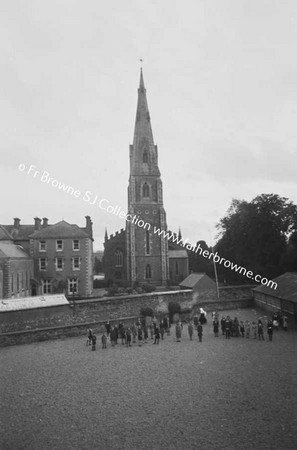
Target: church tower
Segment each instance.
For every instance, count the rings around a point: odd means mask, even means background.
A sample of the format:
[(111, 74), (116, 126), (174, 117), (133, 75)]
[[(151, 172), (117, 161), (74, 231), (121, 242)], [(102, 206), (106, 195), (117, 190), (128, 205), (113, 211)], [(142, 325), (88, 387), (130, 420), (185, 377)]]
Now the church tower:
[(142, 71), (141, 69), (137, 108), (133, 143), (130, 147), (130, 173), (128, 191), (128, 215), (136, 216), (137, 220), (127, 222), (126, 233), (127, 253), (127, 275), (130, 282), (150, 283), (156, 285), (165, 285), (169, 277), (168, 248), (167, 239), (153, 232), (155, 228), (167, 230), (166, 215), (163, 205), (163, 196), (162, 183), (158, 163), (158, 149), (154, 143)]

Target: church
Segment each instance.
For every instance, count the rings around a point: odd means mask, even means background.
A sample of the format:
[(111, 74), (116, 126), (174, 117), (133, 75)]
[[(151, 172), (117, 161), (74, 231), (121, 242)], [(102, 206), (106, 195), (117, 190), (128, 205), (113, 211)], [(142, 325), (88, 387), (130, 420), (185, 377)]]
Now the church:
[[(167, 230), (166, 214), (163, 202), (163, 190), (161, 176), (158, 164), (158, 149), (154, 142), (142, 70), (141, 68), (133, 143), (130, 147), (130, 172), (128, 190), (128, 214), (130, 218), (136, 216), (137, 220), (127, 221), (125, 228), (108, 237), (107, 232), (105, 234), (103, 263), (107, 285), (130, 286), (149, 284), (156, 286), (164, 286), (170, 284), (177, 284), (189, 275), (187, 251), (181, 246), (169, 241), (165, 236), (154, 232), (155, 229)], [(139, 226), (140, 223), (148, 226)]]

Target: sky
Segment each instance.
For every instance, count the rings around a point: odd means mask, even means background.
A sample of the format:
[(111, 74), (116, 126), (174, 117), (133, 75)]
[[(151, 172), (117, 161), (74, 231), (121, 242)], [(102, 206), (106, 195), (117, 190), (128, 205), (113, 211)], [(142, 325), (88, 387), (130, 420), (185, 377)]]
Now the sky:
[[(0, 125), (1, 129), (0, 152), (1, 224), (12, 224), (14, 216), (20, 218), (22, 224), (34, 224), (34, 217), (47, 217), (52, 224), (62, 220), (84, 226), (86, 214), (93, 218), (94, 250), (103, 249), (105, 226), (109, 235), (125, 226), (125, 221), (83, 200), (85, 193), (107, 199), (110, 204), (127, 211), (127, 191), (129, 175), (129, 147), (133, 138), (140, 70), (142, 64), (154, 138), (158, 150), (168, 228), (174, 231), (181, 227), (182, 235), (192, 243), (203, 240), (212, 245), (217, 239), (216, 225), (225, 214), (234, 198), (249, 201), (263, 193), (274, 193), (288, 198), (297, 204), (297, 0), (180, 0), (144, 1), (138, 0), (101, 2), (97, 0), (15, 0), (11, 2), (2, 2), (0, 19), (1, 79)], [(57, 187), (58, 183), (73, 187), (80, 195), (64, 192)], [(45, 182), (51, 178), (57, 182)]]

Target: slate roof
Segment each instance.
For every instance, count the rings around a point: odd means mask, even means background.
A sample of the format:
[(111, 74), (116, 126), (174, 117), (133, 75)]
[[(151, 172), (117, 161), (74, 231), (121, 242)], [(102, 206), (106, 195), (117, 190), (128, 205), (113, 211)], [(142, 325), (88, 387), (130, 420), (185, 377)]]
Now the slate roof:
[(63, 293), (58, 295), (49, 295), (29, 297), (15, 298), (6, 299), (0, 300), (0, 312), (8, 312), (38, 308), (41, 308), (53, 306), (70, 305)]
[(276, 297), (287, 300), (297, 303), (297, 272), (287, 272), (272, 280), (277, 283), (277, 290), (267, 286), (260, 286), (252, 290), (256, 293), (263, 293), (271, 296)]
[(24, 240), (29, 240), (29, 236), (35, 231), (35, 225), (20, 225), (19, 228), (15, 228), (15, 226), (13, 225), (3, 225), (3, 226), (7, 232), (11, 235), (13, 239)]
[(205, 276), (205, 273), (192, 273), (178, 285), (187, 287), (192, 288)]
[(5, 241), (7, 240), (11, 240), (13, 239), (9, 232), (1, 225), (0, 226), (0, 241), (5, 240)]
[(53, 225), (48, 225), (47, 227), (37, 230), (28, 237), (36, 239), (65, 238), (83, 238), (90, 237), (90, 235), (81, 229), (81, 228), (74, 224), (70, 224), (63, 220)]
[(30, 258), (28, 254), (25, 252), (23, 248), (15, 244), (11, 241), (0, 241), (0, 257), (7, 258)]
[(169, 259), (170, 258), (188, 258), (188, 255), (186, 250), (182, 250), (183, 249), (179, 250), (168, 250)]

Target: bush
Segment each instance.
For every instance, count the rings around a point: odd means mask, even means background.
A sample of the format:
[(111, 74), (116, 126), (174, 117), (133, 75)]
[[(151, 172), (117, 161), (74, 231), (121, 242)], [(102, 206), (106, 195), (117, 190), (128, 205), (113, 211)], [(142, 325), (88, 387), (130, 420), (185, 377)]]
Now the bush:
[(144, 284), (142, 287), (143, 291), (146, 293), (150, 293), (155, 291), (156, 289), (156, 287), (150, 284)]
[(118, 292), (118, 288), (116, 287), (111, 287), (107, 289), (107, 295), (110, 296), (115, 296)]
[(172, 316), (177, 313), (180, 313), (181, 311), (181, 307), (179, 303), (172, 301), (170, 303), (169, 301), (168, 308), (169, 314)]
[(129, 296), (130, 295), (133, 293), (133, 289), (129, 287), (130, 288), (126, 288), (126, 292)]
[(142, 309), (141, 307), (140, 314), (141, 316), (146, 317), (146, 316), (153, 317), (154, 313), (152, 308), (148, 307), (143, 307)]

